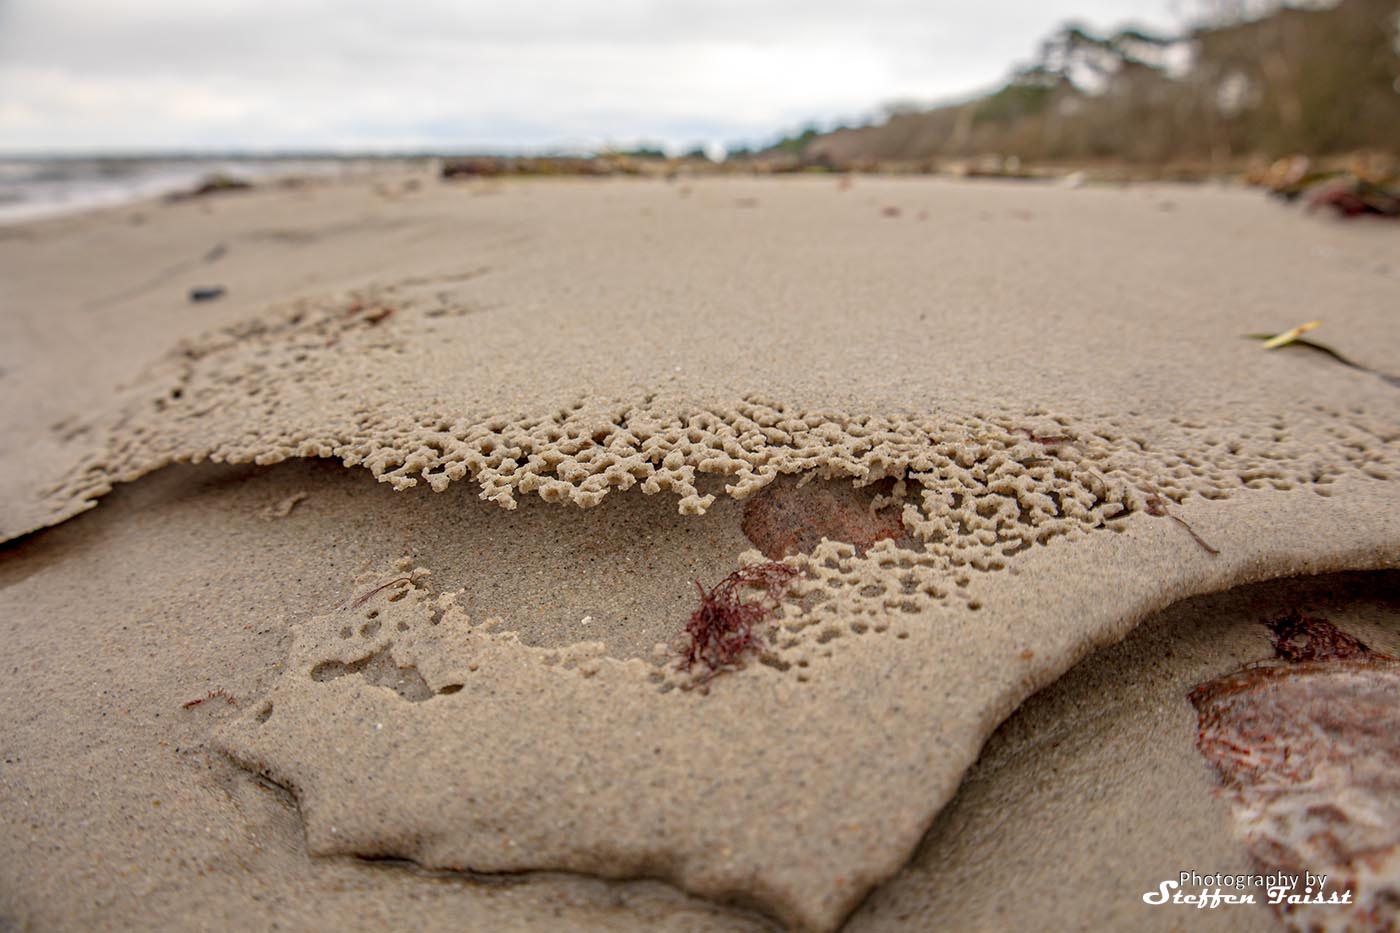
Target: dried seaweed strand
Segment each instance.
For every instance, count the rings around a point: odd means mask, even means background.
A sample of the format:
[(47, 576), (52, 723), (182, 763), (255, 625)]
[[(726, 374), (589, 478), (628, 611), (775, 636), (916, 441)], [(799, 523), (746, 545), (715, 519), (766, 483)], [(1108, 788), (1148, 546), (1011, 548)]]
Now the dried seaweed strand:
[[(1297, 346), (1325, 354), (1344, 366), (1379, 377), (1390, 385), (1400, 386), (1400, 377), (1382, 372), (1358, 363), (1343, 355), (1332, 347), (1300, 337), (1295, 337), (1275, 346)], [(1244, 335), (1250, 339), (1269, 342), (1284, 336), (1288, 333), (1277, 335), (1258, 333)]]
[(414, 579), (410, 576), (402, 576), (391, 580), (378, 586), (357, 598), (349, 604), (348, 608), (356, 608), (362, 605), (375, 595), (387, 588), (402, 583), (407, 583), (411, 584)]
[(1218, 556), (1221, 552), (1203, 540), (1186, 521), (1168, 511), (1167, 501), (1153, 488), (1145, 501), (1147, 514), (1155, 516), (1162, 516), (1170, 518), (1186, 530), (1201, 548), (1213, 556)]
[(1315, 319), (1270, 337), (1266, 339), (1263, 345), (1264, 349), (1274, 349), (1297, 341), (1303, 334), (1311, 331), (1321, 326), (1322, 322), (1320, 319)]
[(197, 698), (182, 704), (182, 708), (187, 710), (192, 709), (208, 701), (220, 698), (224, 699), (228, 705), (234, 706), (238, 705), (236, 699), (231, 695), (221, 688), (209, 691), (204, 697)]

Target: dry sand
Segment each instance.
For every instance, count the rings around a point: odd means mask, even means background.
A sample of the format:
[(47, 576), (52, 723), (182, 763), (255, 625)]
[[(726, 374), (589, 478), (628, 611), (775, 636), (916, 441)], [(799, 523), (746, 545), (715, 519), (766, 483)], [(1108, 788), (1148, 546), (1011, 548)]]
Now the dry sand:
[[(1176, 870), (1238, 871), (1254, 863), (1210, 765), (1195, 751), (1190, 687), (1269, 654), (1254, 617), (1322, 593), (1340, 625), (1360, 611), (1381, 651), (1395, 641), (1394, 575), (1351, 576), (1182, 600), (1274, 577), (1393, 567), (1400, 549), (1400, 428), (1393, 384), (1301, 349), (1267, 352), (1240, 335), (1325, 318), (1318, 338), (1377, 371), (1400, 373), (1395, 309), (1400, 243), (1391, 229), (1304, 216), (1242, 191), (1140, 187), (1115, 191), (862, 178), (849, 191), (821, 178), (774, 181), (472, 183), (405, 190), (396, 178), (111, 211), (0, 230), (0, 382), (6, 391), (0, 471), (0, 603), (13, 664), (2, 684), (0, 916), (21, 927), (385, 924), (480, 928), (713, 927), (903, 928), (1184, 923), (1180, 908), (1144, 909), (1140, 895)], [(696, 691), (665, 654), (694, 604), (693, 587), (762, 557), (744, 531), (788, 522), (794, 542), (889, 519), (904, 533), (860, 548), (830, 540), (787, 560), (803, 572), (759, 660)], [(1005, 726), (954, 798), (989, 734), (1031, 693), (1165, 609), (1131, 640), (1090, 658)], [(1234, 908), (1212, 921), (1268, 928), (1269, 910)], [(227, 285), (223, 301), (189, 305), (188, 286)]]

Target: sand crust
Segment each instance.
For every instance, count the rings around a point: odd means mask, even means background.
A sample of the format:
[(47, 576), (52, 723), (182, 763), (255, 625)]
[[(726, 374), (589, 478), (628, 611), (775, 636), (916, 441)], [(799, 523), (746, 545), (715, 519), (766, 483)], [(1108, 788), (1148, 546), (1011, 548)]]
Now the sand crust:
[[(824, 182), (714, 182), (687, 194), (658, 184), (514, 185), (493, 198), (456, 190), (389, 202), (352, 189), (330, 197), (306, 242), (313, 267), (344, 270), (338, 287), (194, 324), (144, 293), (90, 298), (147, 346), (76, 380), (23, 420), (3, 456), (3, 529), (13, 537), (71, 518), (124, 481), (166, 495), (188, 483), (258, 487), (251, 522), (217, 519), (227, 557), (243, 562), (281, 535), (282, 549), (236, 569), (180, 550), (123, 583), (149, 612), (234, 642), (224, 665), (234, 705), (212, 696), (191, 709), (208, 723), (190, 735), (295, 792), (310, 854), (407, 857), (425, 866), (488, 872), (557, 869), (607, 877), (652, 877), (807, 928), (831, 928), (904, 864), (997, 723), (1078, 660), (1179, 599), (1282, 575), (1395, 566), (1400, 537), (1393, 482), (1400, 465), (1393, 385), (1305, 354), (1264, 352), (1239, 334), (1296, 323), (1325, 302), (1345, 353), (1399, 372), (1384, 246), (1332, 225), (1302, 226), (1235, 192), (1173, 192), (1179, 210), (1158, 212), (1161, 194), (873, 182), (846, 194)], [(786, 558), (804, 574), (761, 660), (699, 692), (653, 648), (683, 623), (686, 587), (762, 557), (744, 534), (741, 500), (811, 482), (810, 491), (862, 487), (900, 515), (906, 536), (859, 546), (830, 541)], [(247, 247), (284, 204), (264, 195), (211, 219), (179, 206), (153, 224), (165, 239), (203, 227)], [(5, 252), (7, 267), (78, 250), (121, 225), (112, 215), (35, 225)], [(22, 619), (48, 604), (87, 645), (74, 582), (48, 583), (40, 559), (5, 595)], [(331, 235), (368, 202), (380, 237), (373, 280), (354, 279), (370, 241)], [(145, 522), (130, 554), (170, 548), (174, 520)], [(170, 614), (151, 607), (202, 578), (214, 598)], [(936, 223), (891, 223), (878, 208), (890, 200), (934, 209)], [(388, 484), (371, 490), (301, 458), (339, 460)], [(5, 376), (36, 399), (55, 375), (29, 364)], [(287, 267), (266, 259), (243, 270), (290, 291)], [(21, 274), (19, 289), (42, 308), (72, 308), (57, 300)], [(350, 608), (357, 595), (405, 573), (414, 579)], [(83, 583), (87, 598), (111, 600), (109, 577)], [(268, 468), (168, 469), (208, 459)], [(33, 354), (91, 351), (38, 339)], [(25, 539), (21, 551), (43, 550), (62, 529)], [(237, 649), (238, 632), (265, 632), (266, 645)], [(192, 642), (185, 664), (208, 667)], [(127, 366), (123, 388), (102, 381)], [(100, 269), (82, 287), (105, 289)]]

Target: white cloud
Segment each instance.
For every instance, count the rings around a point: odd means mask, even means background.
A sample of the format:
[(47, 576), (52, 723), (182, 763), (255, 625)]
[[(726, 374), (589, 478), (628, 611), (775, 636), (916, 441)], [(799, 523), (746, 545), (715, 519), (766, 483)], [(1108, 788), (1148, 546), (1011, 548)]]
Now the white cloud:
[(869, 0), (860, 5), (822, 0), (779, 0), (761, 5), (750, 0), (611, 0), (605, 5), (553, 0), (513, 3), (430, 0), (402, 4), (349, 0), (0, 0), (0, 150), (184, 149), (346, 147), (389, 148), (514, 148), (649, 138), (674, 144), (764, 137), (807, 118), (853, 117), (894, 99), (930, 100), (972, 91), (997, 81), (1061, 21), (1074, 17), (1107, 27), (1129, 19), (1166, 24), (1168, 0), (1146, 0), (1131, 11), (1108, 0), (997, 0), (980, 4)]

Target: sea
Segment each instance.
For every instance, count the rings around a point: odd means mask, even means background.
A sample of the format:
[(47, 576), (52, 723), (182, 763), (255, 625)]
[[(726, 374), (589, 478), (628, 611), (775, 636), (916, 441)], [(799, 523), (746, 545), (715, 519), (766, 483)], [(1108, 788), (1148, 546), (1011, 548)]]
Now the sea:
[(120, 205), (192, 189), (211, 176), (222, 175), (255, 183), (290, 177), (329, 176), (368, 172), (383, 164), (371, 159), (332, 158), (74, 157), (51, 158), (0, 158), (0, 226), (34, 219)]

